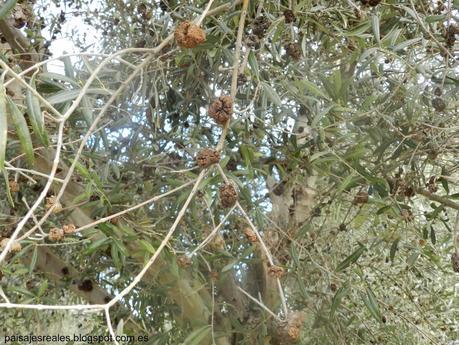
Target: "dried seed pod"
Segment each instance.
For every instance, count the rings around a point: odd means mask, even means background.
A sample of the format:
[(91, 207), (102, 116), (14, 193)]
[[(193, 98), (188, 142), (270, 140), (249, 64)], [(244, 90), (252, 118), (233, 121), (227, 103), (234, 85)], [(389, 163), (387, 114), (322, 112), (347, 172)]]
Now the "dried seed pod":
[(301, 48), (299, 44), (298, 43), (290, 42), (292, 43), (288, 43), (285, 47), (287, 54), (290, 57), (294, 60), (299, 60), (299, 59), (301, 56)]
[(231, 96), (221, 96), (213, 102), (209, 108), (208, 114), (219, 124), (222, 125), (226, 124), (231, 117), (233, 110), (233, 101)]
[(19, 189), (19, 184), (14, 180), (9, 180), (9, 183), (8, 181), (10, 191), (13, 193), (19, 192), (20, 188)]
[(256, 233), (249, 227), (245, 227), (243, 231), (247, 239), (252, 243), (254, 243), (258, 241), (258, 239)]
[(277, 278), (281, 278), (284, 274), (284, 270), (282, 267), (274, 265), (270, 265), (272, 266), (268, 267), (268, 274), (272, 277)]
[(62, 240), (64, 237), (64, 230), (60, 228), (51, 228), (49, 232), (49, 237), (50, 241), (54, 241), (53, 242)]
[(366, 192), (361, 191), (356, 194), (353, 200), (353, 204), (355, 205), (360, 204), (364, 204), (368, 202), (369, 198), (368, 193)]
[[(21, 244), (17, 241), (14, 241), (11, 246), (10, 251), (13, 252), (19, 252), (22, 248)], [(0, 246), (3, 250), (5, 248), (9, 240), (9, 238), (5, 238), (0, 241)]]
[(75, 232), (76, 228), (76, 226), (74, 224), (70, 223), (71, 224), (64, 225), (63, 228), (62, 228), (65, 234), (70, 234)]
[(296, 21), (296, 18), (293, 11), (289, 9), (288, 9), (286, 11), (285, 9), (284, 13), (285, 23), (291, 23)]
[(178, 25), (174, 33), (175, 39), (179, 45), (184, 48), (193, 48), (202, 43), (205, 42), (206, 36), (205, 32), (198, 26), (188, 21), (184, 21)]
[(438, 112), (441, 112), (445, 110), (446, 108), (446, 104), (442, 98), (438, 97), (437, 97), (432, 100), (432, 104), (433, 108)]
[(235, 187), (232, 184), (228, 183), (223, 185), (219, 188), (219, 194), (221, 203), (224, 208), (232, 207), (236, 202), (238, 198), (238, 194)]
[(216, 150), (215, 150), (207, 148), (202, 150), (198, 153), (196, 157), (196, 161), (199, 167), (204, 168), (206, 168), (210, 166), (219, 162), (220, 160), (220, 153)]
[(177, 257), (177, 262), (179, 266), (183, 268), (187, 268), (191, 266), (192, 262), (190, 257), (185, 255), (184, 255)]
[(459, 273), (459, 252), (455, 251), (451, 256), (451, 264), (452, 262), (453, 271)]

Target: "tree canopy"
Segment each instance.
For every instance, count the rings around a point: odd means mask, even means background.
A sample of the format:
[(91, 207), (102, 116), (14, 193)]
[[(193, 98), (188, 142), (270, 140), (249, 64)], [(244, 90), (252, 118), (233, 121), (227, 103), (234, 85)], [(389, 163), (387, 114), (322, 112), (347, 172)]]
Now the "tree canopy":
[[(18, 335), (64, 335), (63, 344), (73, 344), (73, 335), (99, 337), (101, 343), (129, 344), (129, 335), (146, 344), (266, 344), (455, 344), (459, 336), (459, 102), (459, 1), (418, 0), (302, 0), (274, 1), (226, 0), (26, 1), (9, 0), (0, 6), (0, 170), (4, 178), (0, 184), (0, 335), (19, 345), (27, 342)], [(71, 47), (74, 52), (63, 52), (63, 45)]]

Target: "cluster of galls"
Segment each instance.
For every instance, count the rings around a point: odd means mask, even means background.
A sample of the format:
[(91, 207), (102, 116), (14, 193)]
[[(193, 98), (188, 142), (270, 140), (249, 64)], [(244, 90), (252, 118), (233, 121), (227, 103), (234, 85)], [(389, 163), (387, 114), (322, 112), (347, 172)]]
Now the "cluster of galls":
[(62, 240), (65, 236), (74, 233), (76, 230), (76, 226), (73, 224), (68, 224), (66, 225), (65, 225), (61, 228), (51, 228), (48, 235), (49, 240), (54, 242)]
[[(229, 122), (231, 118), (233, 110), (233, 101), (231, 96), (222, 96), (218, 98), (210, 105), (208, 113), (211, 118), (213, 118), (216, 123), (223, 126)], [(220, 151), (210, 148), (206, 148), (200, 151), (199, 151), (196, 157), (196, 162), (199, 167), (204, 169), (216, 164), (220, 161)], [(238, 198), (238, 194), (235, 187), (232, 184), (228, 183), (221, 186), (219, 190), (221, 205), (225, 208), (232, 207), (236, 202)]]

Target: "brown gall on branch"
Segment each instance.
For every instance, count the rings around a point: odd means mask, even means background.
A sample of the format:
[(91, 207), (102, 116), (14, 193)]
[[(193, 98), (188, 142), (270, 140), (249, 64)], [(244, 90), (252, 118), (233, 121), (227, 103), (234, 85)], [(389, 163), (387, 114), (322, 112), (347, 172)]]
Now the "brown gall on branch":
[(49, 240), (54, 242), (59, 241), (63, 239), (65, 234), (64, 235), (64, 230), (60, 228), (51, 228), (49, 232)]
[(75, 225), (71, 223), (71, 224), (64, 225), (63, 228), (62, 228), (65, 234), (70, 234), (75, 232), (76, 228), (76, 226)]
[(288, 23), (292, 23), (296, 21), (296, 17), (293, 11), (289, 9), (288, 9), (283, 12), (285, 20), (285, 23), (290, 24)]
[(19, 192), (20, 188), (18, 183), (14, 180), (9, 180), (9, 183), (8, 181), (10, 191), (13, 193)]
[(56, 214), (62, 211), (64, 209), (59, 201), (58, 202), (56, 196), (51, 196), (47, 198), (46, 197), (46, 202), (45, 206), (46, 210), (48, 210), (53, 207), (52, 211), (55, 215)]
[(185, 255), (184, 255), (177, 257), (177, 264), (182, 268), (186, 268), (190, 267), (192, 263), (191, 258)]
[[(13, 252), (17, 252), (21, 251), (22, 247), (20, 243), (16, 241), (14, 241), (10, 249), (12, 253)], [(3, 249), (5, 248), (9, 240), (9, 238), (5, 238), (1, 240), (0, 244), (0, 248)]]
[(221, 96), (213, 102), (209, 108), (209, 116), (213, 118), (215, 122), (221, 125), (225, 125), (230, 119), (232, 115), (233, 111), (233, 100), (231, 96)]
[(459, 273), (459, 252), (455, 252), (451, 255), (451, 259), (452, 267), (454, 272)]
[(273, 265), (272, 265), (268, 268), (268, 272), (269, 276), (270, 276), (274, 278), (282, 278), (282, 277), (284, 274), (285, 273), (283, 268), (279, 266)]
[(305, 319), (305, 314), (300, 311), (290, 312), (286, 321), (279, 323), (278, 328), (277, 334), (277, 338), (278, 344), (294, 344), (299, 342)]
[(249, 227), (245, 227), (243, 231), (244, 233), (244, 234), (249, 242), (254, 243), (258, 241), (258, 239), (255, 232)]
[(292, 43), (288, 43), (285, 47), (287, 55), (296, 61), (300, 59), (301, 55), (301, 48), (299, 44), (294, 42), (290, 42)]
[(238, 194), (235, 187), (232, 184), (228, 183), (223, 185), (219, 188), (219, 193), (221, 204), (224, 208), (228, 208), (233, 206), (236, 202), (238, 198)]
[(204, 31), (198, 26), (188, 21), (184, 21), (178, 25), (175, 31), (174, 35), (178, 45), (184, 48), (193, 48), (202, 43), (206, 41), (206, 35)]
[(355, 196), (352, 203), (355, 205), (362, 204), (364, 204), (368, 202), (369, 197), (367, 192), (358, 192)]
[(220, 160), (220, 153), (216, 150), (207, 148), (202, 150), (197, 154), (196, 159), (197, 165), (202, 168), (206, 168), (209, 167), (214, 164), (218, 163)]

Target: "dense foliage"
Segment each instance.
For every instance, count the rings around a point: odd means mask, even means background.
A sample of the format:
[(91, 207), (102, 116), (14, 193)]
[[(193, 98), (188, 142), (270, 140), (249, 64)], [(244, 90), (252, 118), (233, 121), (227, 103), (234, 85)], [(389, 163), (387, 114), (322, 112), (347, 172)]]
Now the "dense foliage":
[[(118, 334), (148, 335), (148, 344), (453, 344), (459, 337), (459, 248), (459, 105), (458, 2), (421, 0), (351, 1), (315, 0), (249, 1), (240, 43), (237, 38), (245, 1), (215, 0), (200, 24), (205, 34), (198, 32), (195, 44), (182, 48), (174, 39), (174, 30), (180, 23), (199, 19), (208, 1), (55, 1), (49, 2), (7, 2), (10, 11), (0, 11), (2, 85), (0, 91), (0, 167), (5, 178), (0, 188), (0, 236), (5, 247), (10, 237), (18, 238), (0, 260), (1, 303), (60, 305), (106, 304), (132, 283), (154, 254), (160, 254), (139, 282), (110, 309), (111, 323)], [(10, 305), (1, 312), (0, 334), (62, 334), (64, 324), (70, 334), (106, 335), (109, 331), (105, 314), (76, 311), (37, 310)], [(59, 57), (50, 55), (64, 37), (79, 53)], [(166, 247), (160, 251), (162, 241), (178, 225)], [(203, 174), (190, 204), (188, 198), (195, 182)], [(151, 200), (176, 188), (176, 192)], [(227, 127), (225, 115), (233, 115)]]

